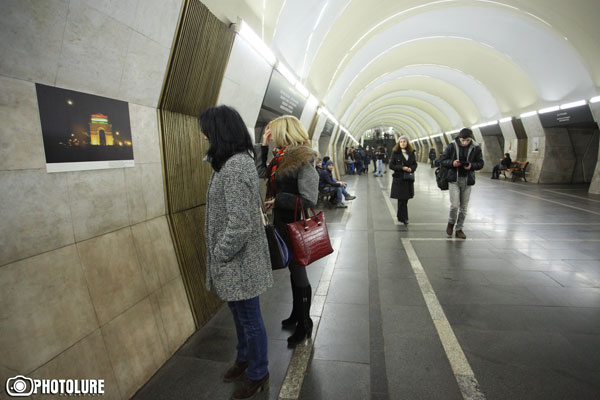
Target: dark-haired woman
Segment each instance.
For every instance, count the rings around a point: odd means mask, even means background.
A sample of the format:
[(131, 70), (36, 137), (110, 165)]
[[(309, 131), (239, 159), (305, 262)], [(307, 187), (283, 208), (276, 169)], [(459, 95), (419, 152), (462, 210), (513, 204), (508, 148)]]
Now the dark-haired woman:
[(225, 373), (223, 380), (229, 382), (241, 377), (247, 368), (247, 378), (243, 386), (234, 392), (233, 399), (246, 399), (252, 397), (255, 393), (268, 387), (269, 378), (267, 352), (267, 337), (260, 309), (259, 296), (273, 284), (268, 246), (261, 215), (258, 179), (254, 164), (253, 145), (243, 120), (234, 109), (226, 106), (208, 108), (199, 117), (200, 128), (210, 143), (207, 158), (214, 170), (210, 179), (207, 192), (205, 233), (207, 253), (206, 285), (209, 289), (213, 287), (220, 298), (227, 302), (234, 319), (238, 340), (236, 361)]
[[(312, 149), (308, 135), (300, 122), (296, 117), (285, 115), (270, 122), (265, 130), (259, 152), (260, 156), (257, 160), (257, 169), (260, 176), (267, 178), (267, 199), (265, 206), (273, 209), (273, 223), (291, 249), (286, 228), (287, 223), (294, 222), (295, 216), (296, 200), (301, 199), (305, 208), (313, 207), (317, 203), (319, 176), (313, 165), (319, 154)], [(313, 324), (310, 314), (310, 310), (312, 294), (311, 286), (306, 273), (306, 267), (298, 265), (292, 261), (289, 266), (293, 301), (293, 307), (290, 317), (282, 321), (282, 327), (295, 327), (294, 334), (288, 338), (288, 345), (294, 346), (311, 336)], [(275, 148), (274, 156), (267, 168), (266, 162), (269, 142), (273, 140)]]
[(408, 200), (414, 197), (414, 174), (412, 179), (408, 179), (408, 174), (412, 173), (416, 170), (417, 166), (416, 158), (413, 149), (406, 136), (401, 136), (393, 150), (389, 168), (394, 171), (391, 192), (391, 198), (398, 199), (398, 208), (397, 215), (398, 221), (408, 225), (408, 210), (407, 206)]

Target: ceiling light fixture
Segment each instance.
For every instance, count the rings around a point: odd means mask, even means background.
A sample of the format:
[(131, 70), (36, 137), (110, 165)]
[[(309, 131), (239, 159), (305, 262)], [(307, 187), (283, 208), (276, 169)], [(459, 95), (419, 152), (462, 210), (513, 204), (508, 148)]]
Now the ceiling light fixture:
[(564, 104), (560, 106), (560, 108), (561, 110), (580, 106), (587, 104), (586, 100), (580, 100), (573, 102)]
[(276, 63), (277, 59), (273, 53), (269, 48), (261, 39), (250, 27), (246, 22), (241, 19), (235, 24), (235, 29), (239, 34), (243, 38), (272, 66)]
[(520, 114), (520, 117), (523, 118), (529, 117), (532, 116), (537, 115), (537, 111), (531, 111), (529, 112), (528, 112)]

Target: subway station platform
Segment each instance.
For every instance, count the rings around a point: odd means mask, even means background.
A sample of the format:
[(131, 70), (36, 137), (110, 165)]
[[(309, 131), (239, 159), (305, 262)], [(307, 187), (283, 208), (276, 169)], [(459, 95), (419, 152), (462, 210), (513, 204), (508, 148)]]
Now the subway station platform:
[[(431, 167), (422, 163), (416, 173), (415, 198), (409, 202), (409, 227), (395, 221), (396, 200), (389, 201), (390, 173), (379, 179), (371, 174), (347, 177), (350, 191), (358, 196), (347, 209), (325, 210), (335, 253), (307, 268), (314, 295), (311, 313), (315, 322), (314, 338), (295, 350), (286, 348), (289, 331), (281, 329), (280, 320), (288, 316), (292, 303), (288, 271), (274, 271), (275, 284), (260, 300), (269, 338), (270, 390), (255, 397), (259, 399), (486, 399), (600, 399), (600, 196), (588, 194), (584, 185), (535, 185), (490, 179), (489, 174), (477, 174), (464, 230), (468, 240), (448, 239), (445, 233), (449, 204), (448, 193), (437, 189)], [(138, 399), (228, 399), (237, 384), (221, 382), (221, 375), (235, 358), (235, 330), (229, 310), (225, 305), (209, 323), (192, 336), (133, 398)]]

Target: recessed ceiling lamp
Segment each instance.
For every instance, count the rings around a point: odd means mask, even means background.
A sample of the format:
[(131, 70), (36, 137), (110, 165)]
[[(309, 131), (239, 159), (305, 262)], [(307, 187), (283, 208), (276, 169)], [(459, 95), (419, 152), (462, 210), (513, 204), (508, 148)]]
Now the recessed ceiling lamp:
[(519, 116), (522, 118), (524, 118), (532, 116), (537, 115), (537, 111), (532, 111), (524, 113), (523, 113)]
[(541, 114), (552, 112), (559, 110), (559, 106), (552, 106), (554, 107), (550, 107), (542, 109), (539, 110), (538, 113)]
[(261, 39), (250, 27), (245, 21), (239, 19), (235, 25), (235, 29), (260, 55), (272, 66), (276, 63), (277, 59), (273, 53), (269, 48)]
[(586, 100), (580, 100), (573, 102), (564, 104), (560, 106), (560, 108), (561, 110), (580, 106), (587, 104)]

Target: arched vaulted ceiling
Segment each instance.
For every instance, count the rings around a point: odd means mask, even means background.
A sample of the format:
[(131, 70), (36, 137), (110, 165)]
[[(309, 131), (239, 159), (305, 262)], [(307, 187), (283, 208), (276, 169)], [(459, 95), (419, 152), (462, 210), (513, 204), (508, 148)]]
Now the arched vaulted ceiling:
[(285, 0), (208, 0), (204, 3), (220, 17), (234, 22), (237, 16), (244, 18), (311, 92), (356, 136), (373, 127), (390, 127), (416, 137), (452, 130), (536, 109), (595, 96), (600, 86), (600, 7), (597, 0), (566, 1), (562, 0), (445, 0), (427, 1), (405, 0)]

